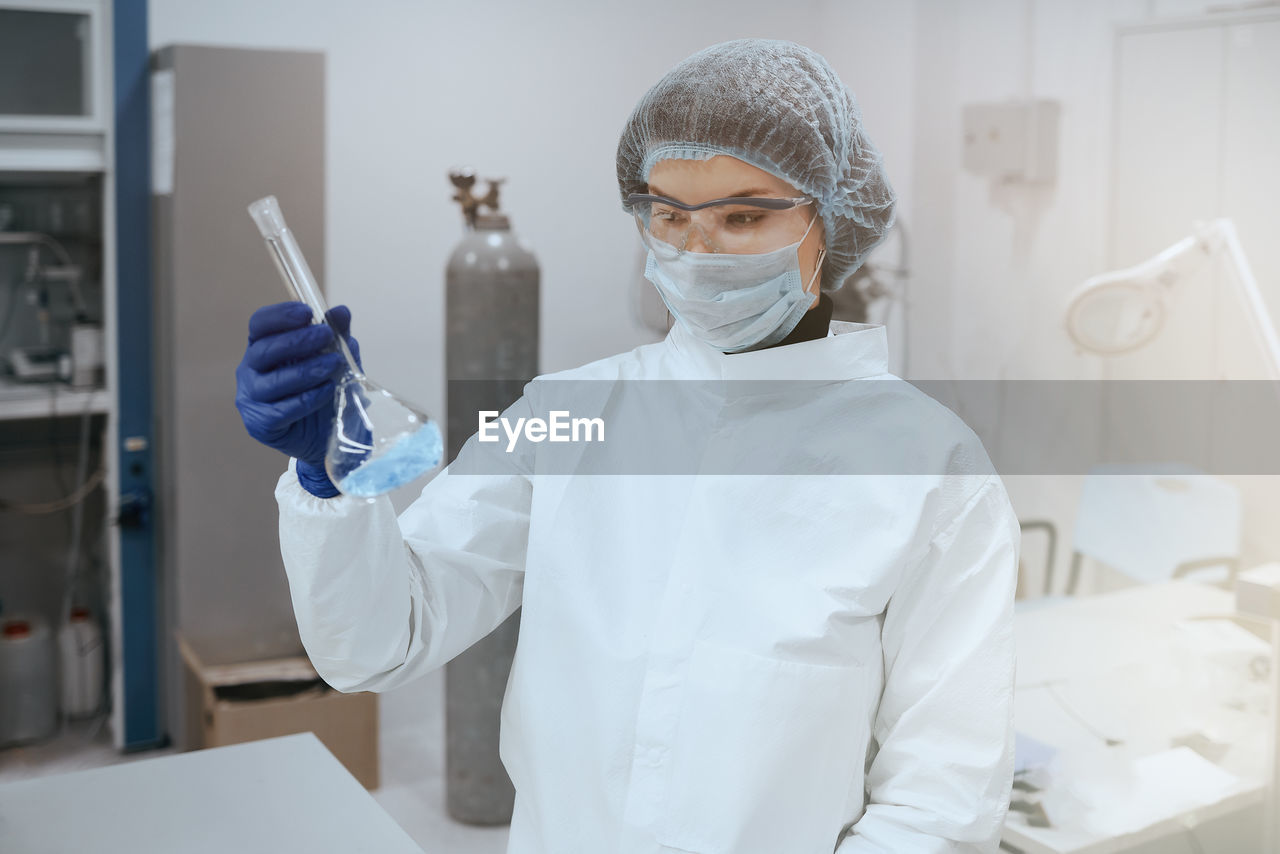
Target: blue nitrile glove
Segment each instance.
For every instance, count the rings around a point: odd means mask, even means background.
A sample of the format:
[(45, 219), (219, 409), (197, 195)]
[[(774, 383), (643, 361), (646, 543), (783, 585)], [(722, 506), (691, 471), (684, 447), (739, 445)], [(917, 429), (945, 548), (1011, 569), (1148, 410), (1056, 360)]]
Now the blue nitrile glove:
[[(345, 362), (336, 348), (333, 331), (325, 324), (311, 324), (312, 310), (302, 302), (287, 302), (259, 308), (250, 319), (248, 345), (236, 372), (237, 387), (236, 404), (249, 435), (264, 444), (298, 459), (296, 468), (300, 484), (310, 493), (324, 499), (339, 494), (323, 468), (335, 412), (333, 404), (336, 384), (345, 371)], [(343, 305), (330, 310), (329, 319), (343, 335), (359, 365), (359, 343), (349, 335), (350, 311)]]

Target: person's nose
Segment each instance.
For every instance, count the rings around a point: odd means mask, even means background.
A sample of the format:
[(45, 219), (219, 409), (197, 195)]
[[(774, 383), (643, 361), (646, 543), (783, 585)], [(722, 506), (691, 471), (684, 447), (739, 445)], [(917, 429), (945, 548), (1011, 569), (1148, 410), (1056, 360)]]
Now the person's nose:
[(719, 252), (716, 243), (700, 221), (694, 220), (684, 243), (684, 250), (703, 253), (714, 253)]

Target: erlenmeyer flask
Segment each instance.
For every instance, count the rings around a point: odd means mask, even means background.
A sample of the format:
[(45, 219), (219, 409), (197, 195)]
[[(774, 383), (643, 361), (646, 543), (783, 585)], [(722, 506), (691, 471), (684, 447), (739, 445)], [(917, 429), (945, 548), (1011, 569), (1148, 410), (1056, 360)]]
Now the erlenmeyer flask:
[[(444, 450), (439, 426), (431, 418), (367, 378), (355, 361), (343, 337), (334, 330), (338, 348), (347, 363), (347, 371), (336, 388), (335, 419), (324, 466), (332, 482), (343, 494), (370, 499), (411, 481), (440, 463)], [(281, 276), (294, 298), (311, 307), (314, 323), (328, 323), (328, 307), (274, 196), (269, 196), (252, 203), (248, 209), (264, 237)]]

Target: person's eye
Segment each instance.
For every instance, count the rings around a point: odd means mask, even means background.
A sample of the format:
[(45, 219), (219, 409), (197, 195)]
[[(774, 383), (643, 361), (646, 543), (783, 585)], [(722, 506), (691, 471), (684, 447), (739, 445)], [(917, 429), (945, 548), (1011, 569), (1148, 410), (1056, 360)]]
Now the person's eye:
[(726, 218), (726, 221), (729, 226), (742, 228), (760, 225), (768, 216), (767, 212), (759, 210), (751, 211), (737, 211), (729, 213)]
[(685, 212), (670, 208), (655, 208), (652, 213), (652, 216), (665, 223), (672, 224), (678, 224), (683, 220)]

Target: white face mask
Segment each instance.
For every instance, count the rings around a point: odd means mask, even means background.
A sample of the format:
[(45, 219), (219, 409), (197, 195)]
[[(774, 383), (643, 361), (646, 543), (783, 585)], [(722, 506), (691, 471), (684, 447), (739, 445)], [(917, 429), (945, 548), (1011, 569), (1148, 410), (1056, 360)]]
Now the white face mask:
[(764, 254), (719, 254), (682, 251), (642, 231), (642, 239), (649, 250), (644, 277), (653, 283), (673, 316), (696, 337), (723, 353), (734, 353), (776, 345), (794, 329), (810, 306), (813, 296), (808, 292), (819, 272), (826, 249), (820, 251), (813, 276), (807, 284), (801, 281), (799, 249), (817, 217), (797, 243)]

